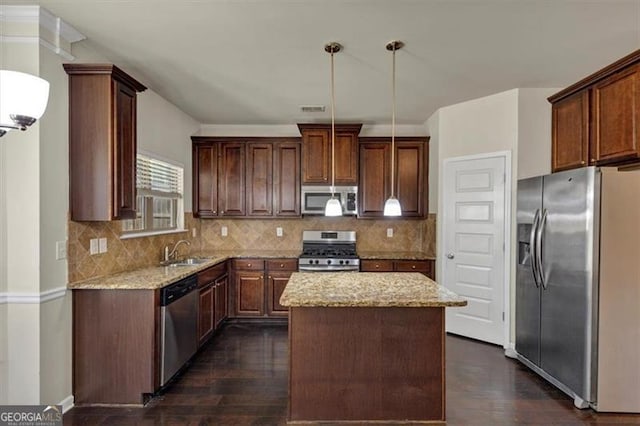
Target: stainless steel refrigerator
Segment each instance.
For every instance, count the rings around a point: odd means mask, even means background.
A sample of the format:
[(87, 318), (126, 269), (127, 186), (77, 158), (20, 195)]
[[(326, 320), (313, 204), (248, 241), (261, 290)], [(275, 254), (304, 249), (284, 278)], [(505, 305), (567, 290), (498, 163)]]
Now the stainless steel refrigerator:
[[(631, 225), (639, 221), (640, 204), (634, 200), (640, 196), (640, 173), (608, 171), (604, 174), (600, 168), (588, 167), (518, 181), (517, 206), (516, 346), (518, 359), (573, 398), (578, 408), (592, 407), (597, 409), (600, 397), (604, 401), (599, 408), (609, 411), (640, 411), (637, 385), (640, 374), (640, 333), (635, 332), (640, 326), (640, 317), (637, 313), (640, 305), (639, 262), (640, 245), (637, 241), (640, 227)], [(623, 265), (604, 271), (611, 276), (618, 274), (606, 288), (607, 304), (601, 305), (601, 258), (608, 259), (609, 265), (619, 262)], [(603, 385), (611, 381), (614, 392), (634, 394), (622, 410), (607, 402), (611, 392), (611, 387), (598, 387), (599, 378)], [(613, 383), (609, 376), (619, 377), (621, 368), (609, 364), (624, 363), (626, 359), (635, 365), (625, 367), (632, 377), (628, 383)], [(615, 318), (620, 296), (638, 299), (623, 309), (628, 310), (623, 319)], [(622, 239), (636, 248), (630, 253), (615, 253)], [(613, 240), (606, 251), (601, 251), (601, 236)], [(608, 365), (599, 365), (598, 360), (603, 344), (605, 356)], [(633, 206), (610, 205), (634, 198)], [(600, 323), (603, 318), (607, 329), (622, 331), (604, 333)], [(619, 229), (623, 223), (630, 224), (634, 229)], [(621, 276), (621, 267), (630, 269)], [(601, 222), (601, 209), (607, 219)], [(610, 197), (604, 188), (612, 188)], [(611, 349), (618, 344), (620, 349)]]

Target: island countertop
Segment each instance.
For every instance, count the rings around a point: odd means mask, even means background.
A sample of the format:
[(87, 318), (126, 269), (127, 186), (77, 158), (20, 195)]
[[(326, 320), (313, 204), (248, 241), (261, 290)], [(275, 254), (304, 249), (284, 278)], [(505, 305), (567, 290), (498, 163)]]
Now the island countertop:
[(456, 294), (439, 285), (427, 277), (419, 273), (390, 273), (346, 272), (306, 273), (298, 272), (292, 274), (279, 301), (282, 306), (295, 307), (444, 307), (463, 306), (467, 305), (467, 301)]

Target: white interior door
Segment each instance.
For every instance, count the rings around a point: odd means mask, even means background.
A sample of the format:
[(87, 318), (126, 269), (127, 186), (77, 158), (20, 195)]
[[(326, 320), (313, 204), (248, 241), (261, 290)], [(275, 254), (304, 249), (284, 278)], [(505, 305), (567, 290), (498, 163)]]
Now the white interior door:
[(505, 217), (507, 213), (505, 201), (506, 163), (507, 158), (503, 155), (482, 158), (446, 160), (443, 165), (442, 224), (442, 271), (441, 284), (467, 299), (467, 307), (446, 309), (446, 331), (484, 341), (502, 345), (506, 343), (504, 322), (505, 264)]

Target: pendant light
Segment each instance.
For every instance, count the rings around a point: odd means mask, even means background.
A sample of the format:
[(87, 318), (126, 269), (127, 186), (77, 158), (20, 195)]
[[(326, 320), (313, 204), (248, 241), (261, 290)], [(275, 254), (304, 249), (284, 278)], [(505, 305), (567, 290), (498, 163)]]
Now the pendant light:
[(384, 216), (401, 216), (401, 207), (399, 201), (395, 196), (394, 188), (395, 184), (394, 180), (395, 168), (395, 125), (396, 103), (395, 71), (395, 52), (404, 46), (404, 42), (395, 40), (386, 44), (386, 49), (392, 52), (392, 123), (391, 130), (392, 134), (391, 139), (391, 196), (386, 200), (383, 212)]
[(33, 75), (15, 71), (5, 70), (0, 70), (0, 137), (12, 130), (19, 130), (24, 131), (41, 117), (44, 113), (47, 105), (49, 93), (49, 83), (41, 78)]
[(333, 42), (325, 45), (324, 50), (328, 53), (330, 53), (331, 61), (331, 150), (332, 174), (331, 197), (327, 202), (325, 208), (325, 216), (342, 216), (342, 207), (340, 201), (335, 196), (335, 100), (334, 77), (334, 54), (340, 51), (342, 47), (339, 43)]

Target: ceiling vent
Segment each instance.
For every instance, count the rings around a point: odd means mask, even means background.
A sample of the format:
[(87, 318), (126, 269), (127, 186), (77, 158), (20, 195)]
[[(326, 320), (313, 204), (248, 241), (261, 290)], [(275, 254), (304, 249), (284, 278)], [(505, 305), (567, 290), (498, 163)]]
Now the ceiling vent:
[(325, 112), (325, 106), (323, 105), (304, 105), (299, 107), (302, 112), (309, 113)]

